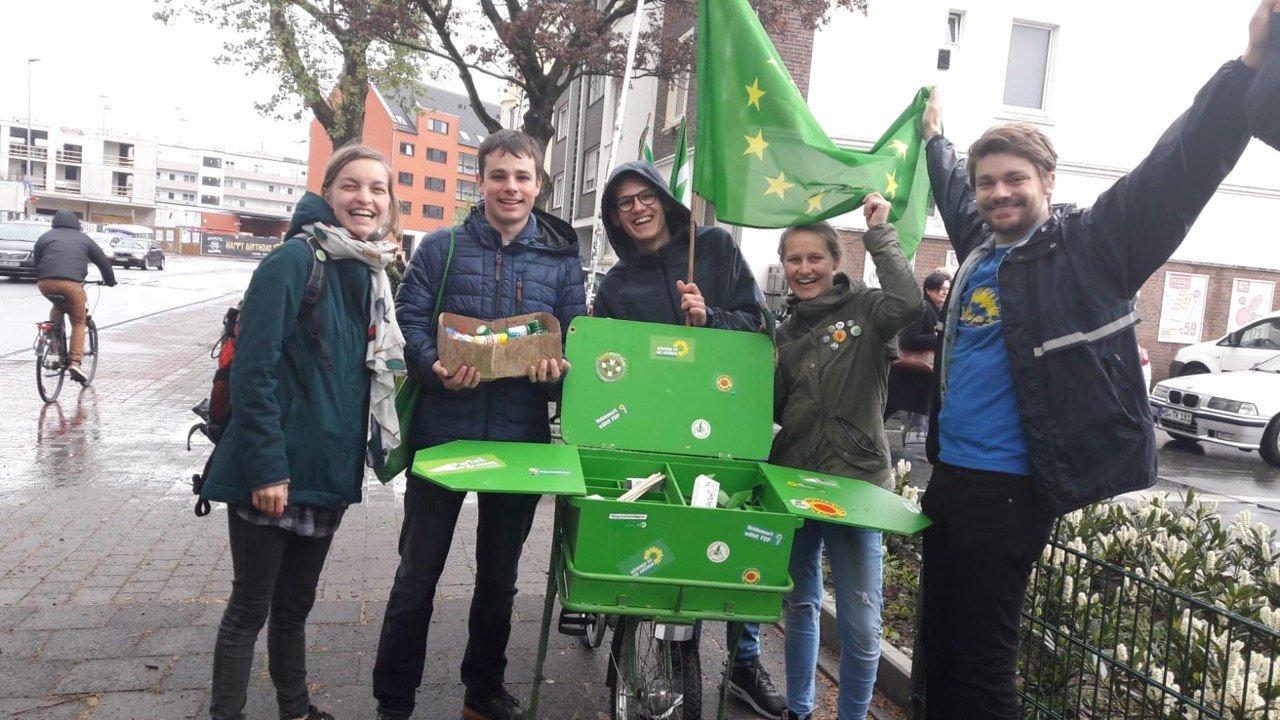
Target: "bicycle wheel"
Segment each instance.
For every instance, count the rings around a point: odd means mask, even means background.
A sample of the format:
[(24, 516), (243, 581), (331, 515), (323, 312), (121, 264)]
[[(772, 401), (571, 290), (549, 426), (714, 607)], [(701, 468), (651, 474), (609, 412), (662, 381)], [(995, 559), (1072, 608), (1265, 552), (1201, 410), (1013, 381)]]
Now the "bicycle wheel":
[(655, 623), (651, 620), (632, 617), (620, 618), (614, 633), (611, 656), (611, 717), (615, 720), (701, 720), (702, 682), (699, 654), (696, 641), (665, 641), (654, 636)]
[(590, 615), (590, 619), (585, 628), (585, 635), (579, 636), (579, 640), (586, 648), (593, 649), (597, 648), (602, 644), (604, 636), (608, 629), (608, 625), (605, 616), (601, 614), (596, 613)]
[(85, 346), (81, 362), (81, 370), (86, 374), (86, 379), (83, 385), (87, 387), (93, 382), (99, 357), (98, 331), (92, 317), (87, 317), (86, 322), (86, 331)]
[(37, 388), (40, 396), (45, 403), (51, 403), (56, 400), (63, 386), (68, 365), (62, 355), (62, 348), (66, 344), (58, 338), (60, 328), (54, 327), (49, 332), (44, 342), (37, 353), (36, 362), (36, 376)]

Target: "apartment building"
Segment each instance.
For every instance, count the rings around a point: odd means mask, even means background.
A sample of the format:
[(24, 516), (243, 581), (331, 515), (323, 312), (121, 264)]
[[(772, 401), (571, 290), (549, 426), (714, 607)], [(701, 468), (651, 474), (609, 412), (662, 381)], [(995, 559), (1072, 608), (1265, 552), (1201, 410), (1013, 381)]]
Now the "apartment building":
[[(431, 231), (461, 222), (480, 196), (478, 181), (478, 147), (488, 133), (466, 96), (417, 83), (394, 93), (385, 93), (373, 86), (367, 96), (363, 143), (383, 153), (391, 166), (407, 247), (410, 251), (415, 241)], [(312, 122), (307, 188), (318, 193), (325, 166), (332, 154), (332, 143), (317, 121)], [(497, 104), (486, 104), (487, 111), (495, 118), (501, 113)]]
[(244, 153), (171, 145), (160, 145), (156, 164), (156, 225), (172, 227), (186, 227), (214, 233), (246, 234), (262, 237), (278, 236), (286, 230), (296, 204), (306, 188), (308, 169), (304, 161), (260, 152)]
[(107, 130), (89, 130), (20, 121), (0, 122), (0, 182), (17, 190), (0, 194), (7, 202), (0, 210), (14, 214), (51, 215), (58, 210), (67, 209), (89, 222), (151, 224), (154, 218), (154, 178), (157, 146), (153, 141)]

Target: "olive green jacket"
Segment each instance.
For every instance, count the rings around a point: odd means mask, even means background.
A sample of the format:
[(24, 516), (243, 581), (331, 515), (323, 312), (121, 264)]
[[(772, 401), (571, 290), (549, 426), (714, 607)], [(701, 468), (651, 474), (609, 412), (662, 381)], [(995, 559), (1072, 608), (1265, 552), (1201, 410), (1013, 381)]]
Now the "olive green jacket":
[(831, 289), (810, 301), (791, 300), (791, 315), (777, 330), (778, 364), (775, 379), (775, 419), (783, 427), (775, 439), (770, 458), (772, 463), (863, 480), (885, 487), (892, 485), (891, 461), (883, 423), (889, 363), (896, 357), (895, 335), (922, 316), (923, 296), (891, 225), (883, 224), (866, 232), (863, 240), (877, 271), (883, 289), (874, 289), (839, 272)]

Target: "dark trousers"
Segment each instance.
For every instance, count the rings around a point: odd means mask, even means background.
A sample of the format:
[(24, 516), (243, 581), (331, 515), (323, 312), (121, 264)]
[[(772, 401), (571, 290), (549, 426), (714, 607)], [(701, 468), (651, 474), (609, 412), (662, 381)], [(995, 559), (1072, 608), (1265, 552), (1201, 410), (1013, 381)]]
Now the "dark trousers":
[(232, 590), (218, 630), (214, 653), (210, 715), (213, 720), (244, 720), (247, 691), (257, 636), (264, 622), (268, 620), (268, 670), (275, 686), (281, 718), (304, 717), (309, 709), (305, 655), (305, 621), (315, 601), (316, 586), (333, 538), (305, 538), (280, 528), (259, 526), (241, 519), (234, 508), (228, 507), (230, 546), (234, 570)]
[[(400, 562), (386, 609), (373, 676), (373, 691), (380, 711), (407, 716), (414, 708), (416, 691), (422, 681), (429, 628), (438, 581), (443, 572), (465, 493), (454, 492), (410, 475), (405, 496), (405, 516), (399, 540)], [(503, 686), (520, 555), (532, 523), (540, 495), (478, 493), (479, 517), (475, 549), (476, 579), (468, 620), (469, 638), (460, 672), (469, 698), (483, 698)]]
[(1031, 570), (1048, 540), (1052, 521), (1036, 504), (1032, 477), (973, 470), (941, 464), (935, 467), (921, 505), (934, 524), (924, 531), (923, 545), (921, 641), (925, 666), (925, 699), (928, 720), (1016, 720), (1019, 716), (1016, 688), (1016, 662), (1022, 606)]

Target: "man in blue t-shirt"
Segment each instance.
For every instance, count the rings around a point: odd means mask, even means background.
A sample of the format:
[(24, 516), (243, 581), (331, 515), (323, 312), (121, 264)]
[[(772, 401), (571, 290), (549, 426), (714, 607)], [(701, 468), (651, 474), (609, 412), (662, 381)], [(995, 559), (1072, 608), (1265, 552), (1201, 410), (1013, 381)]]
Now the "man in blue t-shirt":
[(965, 163), (942, 134), (938, 94), (932, 94), (922, 122), (931, 186), (950, 239), (961, 262), (949, 296), (934, 382), (928, 457), (935, 466), (921, 504), (933, 523), (924, 533), (921, 636), (928, 720), (1014, 719), (1019, 716), (1016, 663), (1022, 605), (1032, 567), (1046, 545), (1054, 517), (1100, 500), (1155, 484), (1155, 440), (1134, 327), (1139, 322), (1131, 300), (1145, 281), (1170, 257), (1249, 142), (1244, 100), (1268, 51), (1271, 11), (1280, 10), (1280, 0), (1262, 0), (1251, 20), (1246, 54), (1223, 65), (1135, 169), (1097, 197), (1092, 207), (1052, 206), (1057, 156), (1050, 141), (1034, 126), (1013, 123), (993, 127), (975, 142)]

